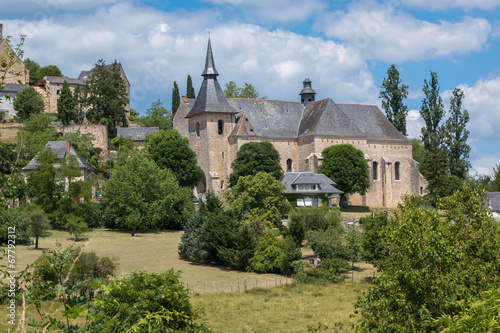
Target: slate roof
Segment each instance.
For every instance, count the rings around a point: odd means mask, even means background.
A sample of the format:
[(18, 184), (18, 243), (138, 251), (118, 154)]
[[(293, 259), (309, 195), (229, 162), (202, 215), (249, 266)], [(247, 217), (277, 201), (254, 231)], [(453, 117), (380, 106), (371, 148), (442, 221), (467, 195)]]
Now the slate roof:
[[(86, 71), (81, 71), (78, 78), (79, 80), (83, 80), (85, 83), (92, 74), (92, 70), (88, 70)], [(127, 84), (130, 86), (130, 83), (125, 73), (121, 64), (122, 63), (117, 63), (117, 64), (123, 73), (124, 76)], [(107, 69), (112, 69), (110, 68), (114, 65), (112, 64), (108, 64), (104, 66)]]
[(500, 212), (500, 192), (487, 192), (487, 196), (488, 204), (493, 212)]
[[(58, 159), (66, 158), (67, 154), (67, 145), (68, 141), (50, 141), (45, 145), (44, 149), (49, 149), (56, 154)], [(73, 155), (77, 157), (77, 161), (78, 163), (77, 167), (80, 169), (90, 169), (89, 165), (85, 162), (71, 145), (69, 155)], [(27, 171), (33, 170), (41, 164), (36, 160), (37, 156), (31, 160), (22, 170)]]
[(66, 82), (67, 80), (68, 84), (79, 85), (86, 85), (85, 80), (73, 78), (63, 77), (59, 77), (49, 76), (45, 78), (51, 83), (56, 84), (63, 84), (65, 80)]
[(367, 137), (368, 140), (379, 140), (402, 141), (409, 142), (410, 140), (400, 133), (385, 116), (377, 106), (373, 105), (351, 104), (346, 104), (338, 103), (337, 105), (356, 125)]
[[(311, 172), (287, 172), (281, 180), (281, 181), (285, 186), (285, 194), (309, 194), (311, 195), (316, 194), (342, 194), (343, 192), (339, 190), (335, 187), (335, 182), (323, 174), (315, 174)], [(321, 189), (319, 190), (293, 190), (292, 185), (298, 185), (301, 184), (309, 185), (314, 184), (319, 184)]]
[(186, 116), (188, 118), (198, 114), (209, 112), (226, 113), (233, 114), (237, 113), (229, 104), (220, 85), (217, 80), (218, 73), (215, 66), (210, 40), (208, 42), (205, 66), (205, 68), (202, 74), (204, 79), (199, 91), (194, 105)]
[(6, 86), (4, 89), (0, 89), (0, 92), (12, 93), (16, 93), (20, 91), (25, 88), (29, 87), (29, 85), (27, 84), (6, 84)]
[(122, 128), (117, 128), (117, 137), (120, 137), (131, 138), (134, 142), (138, 142), (145, 141), (147, 134), (151, 133), (155, 133), (159, 132), (159, 127), (144, 127), (130, 128), (124, 127)]

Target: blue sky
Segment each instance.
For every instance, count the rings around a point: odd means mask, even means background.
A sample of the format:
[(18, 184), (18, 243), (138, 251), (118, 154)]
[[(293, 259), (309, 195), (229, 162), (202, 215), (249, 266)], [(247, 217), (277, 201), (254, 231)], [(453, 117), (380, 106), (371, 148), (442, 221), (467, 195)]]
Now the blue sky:
[(472, 171), (490, 175), (494, 166), (500, 163), (500, 0), (420, 0), (362, 1), (222, 0), (160, 1), (153, 0), (27, 0), (1, 1), (0, 23), (4, 23), (4, 36), (26, 34), (25, 55), (43, 65), (56, 64), (69, 77), (77, 77), (80, 71), (90, 69), (100, 58), (109, 63), (115, 60), (121, 62), (131, 83), (131, 106), (142, 114), (158, 98), (169, 108), (174, 79), (184, 95), (187, 75), (191, 74), (196, 91), (200, 87), (208, 33), (210, 34), (220, 82), (252, 83), (262, 95), (275, 99), (298, 100), (303, 80), (308, 75), (319, 98), (330, 97), (339, 103), (363, 103), (380, 105), (379, 90), (388, 67), (394, 63), (400, 71), (403, 82), (410, 86), (408, 127), (409, 137), (419, 137), (422, 121), (418, 113), (423, 97), (422, 88), (425, 79), (429, 80), (431, 70), (437, 72), (446, 110), (452, 90), (458, 86), (466, 95), (464, 103), (472, 118), (468, 126), (470, 133)]

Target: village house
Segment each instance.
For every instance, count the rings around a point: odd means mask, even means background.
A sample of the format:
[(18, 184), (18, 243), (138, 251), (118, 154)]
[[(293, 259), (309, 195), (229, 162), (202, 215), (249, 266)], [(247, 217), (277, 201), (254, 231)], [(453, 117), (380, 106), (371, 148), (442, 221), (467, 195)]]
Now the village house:
[(315, 174), (311, 172), (287, 172), (284, 176), (281, 181), (285, 186), (285, 195), (287, 199), (292, 205), (297, 207), (314, 206), (320, 206), (324, 203), (330, 206), (335, 205), (339, 206), (340, 202), (340, 196), (343, 192), (339, 190), (335, 187), (335, 182), (323, 174)]
[(338, 144), (350, 144), (363, 152), (370, 171), (371, 186), (365, 195), (355, 194), (348, 197), (348, 204), (381, 207), (396, 207), (403, 194), (423, 194), (427, 183), (419, 172), (418, 162), (412, 159), (412, 142), (398, 131), (376, 105), (348, 104), (335, 103), (331, 98), (316, 99), (311, 80), (305, 79), (297, 101), (287, 101), (267, 99), (227, 99), (217, 79), (218, 74), (215, 65), (210, 39), (207, 48), (205, 67), (202, 74), (204, 79), (196, 99), (192, 100), (184, 98), (174, 117), (174, 128), (189, 139), (190, 146), (196, 153), (198, 162), (204, 173), (195, 191), (198, 194), (213, 191), (220, 194), (228, 189), (228, 178), (232, 171), (231, 163), (236, 157), (237, 152), (244, 143), (266, 141), (271, 142), (280, 154), (282, 168), (287, 172), (308, 172), (317, 173), (322, 161), (321, 152), (327, 147)]

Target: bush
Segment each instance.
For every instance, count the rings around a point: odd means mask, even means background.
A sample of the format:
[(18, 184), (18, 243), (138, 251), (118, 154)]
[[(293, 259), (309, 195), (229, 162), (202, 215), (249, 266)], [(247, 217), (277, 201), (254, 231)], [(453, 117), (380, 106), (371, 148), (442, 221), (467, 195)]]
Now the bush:
[(339, 283), (344, 282), (345, 278), (343, 274), (348, 270), (349, 264), (345, 260), (333, 259), (322, 260), (320, 265), (314, 267), (308, 262), (301, 260), (294, 261), (291, 266), (292, 266), (294, 272), (294, 276), (297, 282), (311, 284), (330, 282), (328, 283)]
[(179, 274), (171, 269), (165, 273), (156, 273), (134, 272), (119, 280), (111, 279), (108, 286), (103, 287), (103, 292), (97, 296), (94, 302), (95, 305), (91, 312), (92, 315), (90, 325), (92, 331), (104, 333), (122, 331), (147, 332), (171, 332), (175, 331), (192, 332), (199, 332), (208, 331), (203, 324), (197, 322), (200, 312), (194, 309), (189, 302), (188, 294), (179, 279)]
[(291, 215), (291, 222), (296, 223), (301, 220), (304, 227), (305, 231), (314, 230), (325, 230), (332, 226), (337, 226), (341, 224), (342, 219), (340, 210), (337, 208), (332, 209), (334, 210), (329, 210), (329, 208), (324, 206), (317, 207), (303, 207), (294, 211)]
[(281, 271), (284, 246), (284, 241), (282, 238), (278, 238), (280, 232), (276, 229), (272, 229), (266, 231), (259, 239), (259, 243), (253, 258), (249, 262), (247, 270), (259, 273), (267, 273), (271, 272), (278, 273)]

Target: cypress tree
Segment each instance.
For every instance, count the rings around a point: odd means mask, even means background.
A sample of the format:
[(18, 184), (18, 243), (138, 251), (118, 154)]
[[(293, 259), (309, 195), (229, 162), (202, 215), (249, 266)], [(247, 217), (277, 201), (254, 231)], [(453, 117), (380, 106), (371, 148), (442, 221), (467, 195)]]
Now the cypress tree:
[(191, 76), (189, 74), (187, 77), (187, 82), (186, 97), (189, 99), (195, 99), (195, 91), (192, 82)]
[(73, 121), (77, 121), (76, 103), (72, 93), (69, 88), (69, 85), (65, 79), (61, 91), (60, 96), (57, 102), (57, 119), (65, 125), (69, 125)]
[(172, 113), (174, 116), (176, 112), (179, 107), (180, 103), (180, 95), (178, 86), (175, 80), (174, 82), (174, 87), (172, 91)]
[(408, 109), (404, 102), (408, 94), (408, 86), (403, 84), (398, 71), (395, 65), (391, 65), (387, 72), (388, 78), (383, 80), (382, 89), (379, 96), (382, 100), (382, 108), (386, 111), (386, 115), (389, 120), (403, 135), (407, 135), (406, 126), (406, 117), (408, 113)]

